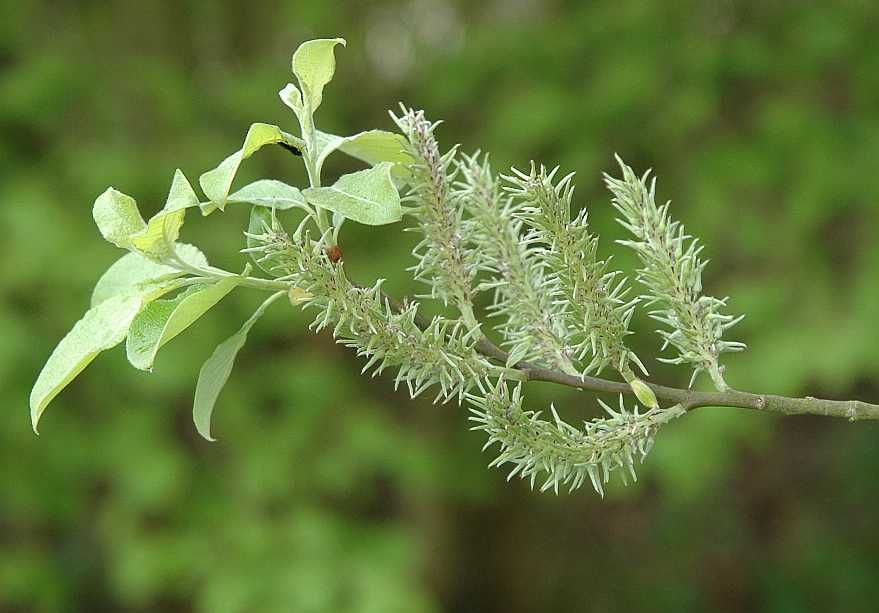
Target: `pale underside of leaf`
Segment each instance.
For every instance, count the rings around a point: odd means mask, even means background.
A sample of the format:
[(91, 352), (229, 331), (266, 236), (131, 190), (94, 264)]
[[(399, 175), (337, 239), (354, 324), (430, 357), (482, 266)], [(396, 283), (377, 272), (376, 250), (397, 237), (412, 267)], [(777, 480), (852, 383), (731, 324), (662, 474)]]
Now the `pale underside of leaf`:
[(179, 210), (197, 206), (199, 203), (199, 198), (186, 177), (180, 169), (177, 169), (173, 178), (172, 183), (166, 203), (163, 209), (165, 212)]
[[(31, 392), (30, 401), (32, 424), (35, 431), (40, 418), (48, 404), (101, 352), (116, 346), (124, 340), (134, 319), (149, 303), (167, 293), (181, 287), (185, 280), (172, 278), (164, 279), (160, 276), (151, 280), (144, 280), (129, 286), (126, 292), (114, 279), (108, 279), (98, 294), (100, 301), (96, 303), (59, 343), (45, 364)], [(193, 253), (187, 257), (196, 258)], [(129, 256), (142, 257), (130, 253)]]
[(90, 364), (98, 354), (119, 344), (125, 337), (130, 324), (142, 307), (143, 299), (139, 295), (126, 294), (111, 297), (88, 311), (85, 315), (58, 344), (41, 371), (30, 395), (30, 408), (33, 429), (36, 433), (39, 420), (48, 405), (62, 389)]
[(131, 324), (126, 345), (126, 351), (130, 363), (141, 370), (150, 370), (159, 349), (186, 329), (243, 281), (240, 276), (226, 278), (214, 284), (205, 286), (193, 286), (172, 299), (152, 301), (134, 320)]
[[(186, 274), (173, 267), (155, 262), (137, 253), (128, 253), (111, 265), (98, 281), (94, 288), (91, 300), (92, 308), (110, 297), (131, 292), (147, 284), (160, 284)], [(179, 242), (176, 246), (176, 255), (185, 262), (199, 268), (208, 266), (208, 262), (202, 252), (195, 246)]]
[(263, 314), (270, 304), (286, 293), (277, 292), (265, 301), (249, 319), (244, 323), (240, 330), (219, 345), (201, 368), (196, 388), (193, 407), (193, 419), (197, 430), (201, 436), (210, 441), (216, 440), (211, 435), (211, 417), (218, 397), (229, 377), (238, 353), (245, 343), (250, 329)]
[(294, 83), (288, 83), (283, 89), (279, 91), (279, 96), (284, 103), (286, 105), (294, 111), (298, 116), (302, 109), (302, 105), (303, 103), (301, 93)]
[(110, 187), (97, 198), (93, 207), (93, 217), (102, 235), (106, 240), (119, 247), (127, 249), (130, 245), (130, 237), (146, 229), (147, 225), (140, 214), (135, 200), (131, 197)]
[(238, 202), (245, 203), (282, 210), (297, 207), (309, 210), (304, 197), (299, 189), (277, 180), (263, 179), (249, 184), (236, 191), (227, 198), (227, 202), (232, 203)]
[(386, 162), (365, 170), (343, 175), (332, 187), (310, 188), (303, 190), (303, 195), (310, 204), (338, 213), (353, 221), (369, 225), (381, 225), (395, 222), (401, 220), (402, 212), (399, 194), (392, 180), (390, 173), (393, 164)]
[(317, 168), (321, 169), (324, 162), (329, 155), (337, 150), (371, 165), (387, 162), (393, 163), (392, 176), (398, 185), (403, 185), (410, 174), (407, 165), (412, 163), (412, 157), (406, 152), (406, 142), (402, 134), (381, 130), (369, 130), (351, 136), (343, 137), (327, 133), (316, 131), (318, 153), (316, 162)]

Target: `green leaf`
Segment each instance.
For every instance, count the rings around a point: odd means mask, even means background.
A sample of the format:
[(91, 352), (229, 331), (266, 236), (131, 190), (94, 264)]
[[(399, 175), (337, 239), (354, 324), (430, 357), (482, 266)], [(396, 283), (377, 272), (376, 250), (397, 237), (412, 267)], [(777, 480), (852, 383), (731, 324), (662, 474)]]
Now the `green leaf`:
[(392, 173), (394, 179), (404, 182), (409, 175), (407, 165), (412, 163), (413, 159), (407, 151), (405, 138), (400, 134), (381, 130), (369, 130), (351, 136), (343, 137), (316, 131), (318, 153), (316, 162), (317, 168), (321, 169), (326, 158), (334, 151), (340, 150), (348, 155), (372, 165), (384, 162), (390, 162), (395, 164)]
[(242, 277), (237, 276), (226, 278), (212, 285), (194, 286), (171, 299), (153, 301), (140, 312), (131, 324), (126, 345), (127, 355), (130, 363), (141, 370), (150, 370), (159, 349), (186, 329), (243, 281)]
[(155, 259), (162, 259), (171, 254), (185, 216), (185, 209), (199, 204), (197, 196), (183, 173), (178, 169), (175, 173), (167, 201), (164, 208), (147, 222), (144, 221), (133, 198), (110, 187), (96, 199), (93, 209), (93, 216), (104, 238), (119, 247), (135, 250)]
[(253, 182), (238, 190), (227, 198), (227, 202), (244, 202), (264, 207), (268, 207), (282, 210), (297, 207), (310, 210), (301, 191), (297, 188), (276, 180), (265, 179)]
[(130, 237), (146, 229), (146, 225), (139, 211), (135, 200), (129, 196), (110, 187), (96, 199), (93, 208), (93, 217), (102, 235), (106, 240), (119, 247), (124, 248), (130, 248)]
[(332, 187), (308, 188), (302, 192), (309, 203), (340, 214), (353, 221), (369, 225), (381, 225), (395, 222), (401, 220), (402, 212), (399, 194), (393, 182), (390, 174), (393, 164), (385, 162), (369, 169), (341, 176)]
[(95, 359), (98, 354), (119, 344), (125, 337), (130, 325), (142, 307), (142, 297), (128, 294), (111, 297), (88, 311), (85, 315), (58, 344), (40, 373), (30, 395), (30, 407), (33, 430), (37, 431), (38, 422), (50, 401)]
[(265, 145), (286, 142), (288, 136), (276, 126), (262, 123), (255, 123), (250, 126), (242, 146), (239, 150), (229, 156), (216, 168), (201, 175), (199, 182), (203, 191), (211, 202), (202, 206), (203, 213), (208, 214), (217, 208), (224, 210), (233, 180), (242, 161), (250, 156)]
[(149, 257), (159, 260), (167, 259), (174, 251), (174, 247), (185, 218), (185, 209), (169, 211), (161, 211), (151, 218), (145, 230), (130, 238), (130, 246), (137, 251)]
[(263, 302), (250, 318), (243, 325), (240, 330), (219, 345), (201, 368), (196, 388), (193, 409), (193, 419), (197, 430), (201, 436), (210, 441), (215, 441), (210, 432), (210, 421), (217, 398), (228, 379), (234, 364), (237, 354), (246, 342), (249, 331), (256, 322), (264, 313), (270, 304), (286, 293), (282, 291), (276, 293)]
[(308, 41), (300, 45), (294, 53), (292, 59), (292, 69), (297, 78), (302, 89), (303, 96), (309, 103), (310, 112), (314, 113), (322, 102), (322, 93), (324, 88), (332, 79), (335, 69), (334, 47), (339, 44), (346, 45), (346, 41), (340, 37), (333, 39), (319, 39)]
[(186, 209), (195, 206), (199, 205), (199, 199), (193, 188), (180, 169), (176, 169), (164, 208), (150, 219), (146, 229), (131, 238), (131, 246), (143, 254), (158, 260), (166, 259), (174, 253), (175, 245), (185, 218)]
[[(93, 307), (112, 297), (133, 292), (140, 292), (147, 288), (165, 283), (186, 274), (173, 267), (157, 263), (137, 253), (128, 253), (115, 262), (101, 277), (94, 288), (91, 300), (91, 306)], [(184, 262), (197, 267), (207, 267), (208, 263), (205, 257), (199, 249), (191, 245), (181, 243), (176, 245), (176, 253)]]

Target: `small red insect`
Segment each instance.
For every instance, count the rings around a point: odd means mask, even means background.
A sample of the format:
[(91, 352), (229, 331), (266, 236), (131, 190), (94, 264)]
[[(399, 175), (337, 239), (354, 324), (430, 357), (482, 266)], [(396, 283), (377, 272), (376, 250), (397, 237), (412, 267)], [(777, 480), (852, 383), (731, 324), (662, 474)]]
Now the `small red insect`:
[(325, 252), (330, 261), (334, 264), (339, 262), (343, 258), (342, 250), (336, 245), (325, 248)]

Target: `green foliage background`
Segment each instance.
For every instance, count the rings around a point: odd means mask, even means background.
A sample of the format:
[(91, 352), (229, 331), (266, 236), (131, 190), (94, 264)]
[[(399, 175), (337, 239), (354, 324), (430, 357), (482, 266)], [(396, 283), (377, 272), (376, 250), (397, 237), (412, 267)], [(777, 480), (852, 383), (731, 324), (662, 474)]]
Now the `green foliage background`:
[[(247, 317), (260, 297), (240, 291), (162, 352), (152, 375), (130, 369), (119, 349), (101, 358), (54, 402), (37, 439), (31, 432), (25, 398), (50, 349), (87, 307), (92, 283), (121, 254), (100, 239), (89, 214), (94, 197), (110, 184), (136, 196), (146, 216), (159, 209), (176, 166), (193, 178), (236, 148), (251, 121), (296, 125), (275, 94), (289, 79), (289, 54), (305, 38), (341, 35), (349, 40), (318, 116), (323, 129), (339, 133), (392, 125), (384, 112), (401, 99), (447, 121), (438, 134), (444, 143), (491, 150), (496, 167), (538, 160), (578, 171), (578, 194), (609, 251), (619, 232), (600, 179), (617, 151), (636, 167), (656, 169), (661, 199), (672, 198), (675, 214), (709, 245), (708, 287), (749, 317), (736, 330), (751, 350), (726, 359), (731, 385), (763, 391), (879, 400), (876, 317), (879, 312), (879, 10), (873, 2), (576, 2), (416, 0), (412, 2), (1, 2), (0, 12), (0, 405), (0, 611), (315, 612), (637, 610), (868, 611), (879, 597), (879, 534), (875, 508), (879, 490), (879, 425), (806, 418), (778, 418), (706, 408), (663, 431), (635, 489), (613, 488), (604, 502), (586, 490), (571, 496), (541, 496), (485, 467), (481, 436), (469, 431), (462, 408), (410, 401), (385, 378), (361, 379), (358, 361), (324, 335), (310, 336), (300, 313), (277, 307), (254, 329), (214, 417), (215, 445), (197, 438), (189, 414), (197, 371), (212, 349)], [(415, 292), (404, 272), (414, 238), (395, 227), (369, 228), (349, 225), (343, 233), (346, 263), (361, 279), (385, 276), (398, 294)], [(231, 207), (227, 214), (189, 222), (183, 239), (199, 243), (219, 266), (236, 267), (247, 207)], [(242, 178), (304, 179), (300, 166), (281, 150), (261, 152), (245, 165)], [(591, 397), (534, 384), (530, 405), (556, 400), (571, 418), (594, 411)], [(641, 316), (636, 351), (655, 356), (658, 342)], [(685, 386), (689, 373), (649, 363), (655, 379)], [(336, 160), (329, 173), (349, 170)]]

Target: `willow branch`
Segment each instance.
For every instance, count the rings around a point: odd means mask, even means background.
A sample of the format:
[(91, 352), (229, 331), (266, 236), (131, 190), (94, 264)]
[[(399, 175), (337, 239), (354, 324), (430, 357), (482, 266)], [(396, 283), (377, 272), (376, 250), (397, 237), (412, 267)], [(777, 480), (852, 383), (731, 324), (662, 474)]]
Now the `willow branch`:
[[(851, 421), (864, 420), (879, 420), (879, 405), (856, 400), (830, 400), (811, 397), (797, 398), (768, 394), (758, 394), (730, 389), (723, 392), (712, 391), (706, 392), (677, 388), (647, 383), (659, 400), (672, 404), (681, 405), (687, 412), (702, 407), (733, 407), (787, 415), (814, 415), (846, 418)], [(521, 373), (525, 380), (550, 382), (578, 389), (600, 393), (633, 394), (633, 390), (627, 383), (589, 376), (575, 376), (551, 369), (541, 367), (522, 361), (511, 368)], [(503, 364), (507, 363), (508, 353), (483, 336), (474, 346), (478, 352)], [(400, 302), (385, 295), (385, 299), (395, 310), (404, 307)], [(419, 315), (415, 322), (420, 326), (430, 324)]]
[[(812, 397), (796, 398), (767, 394), (758, 394), (734, 390), (722, 392), (704, 392), (682, 389), (647, 383), (659, 400), (681, 405), (687, 411), (706, 406), (743, 408), (786, 415), (817, 415), (847, 418), (851, 421), (879, 419), (879, 405), (853, 400), (844, 401), (820, 399)], [(633, 394), (632, 388), (628, 384), (590, 376), (574, 376), (522, 362), (513, 367), (524, 374), (527, 380), (551, 382), (579, 389), (602, 393)], [(486, 339), (482, 339), (477, 345), (477, 350), (484, 355), (505, 362), (507, 353)]]

